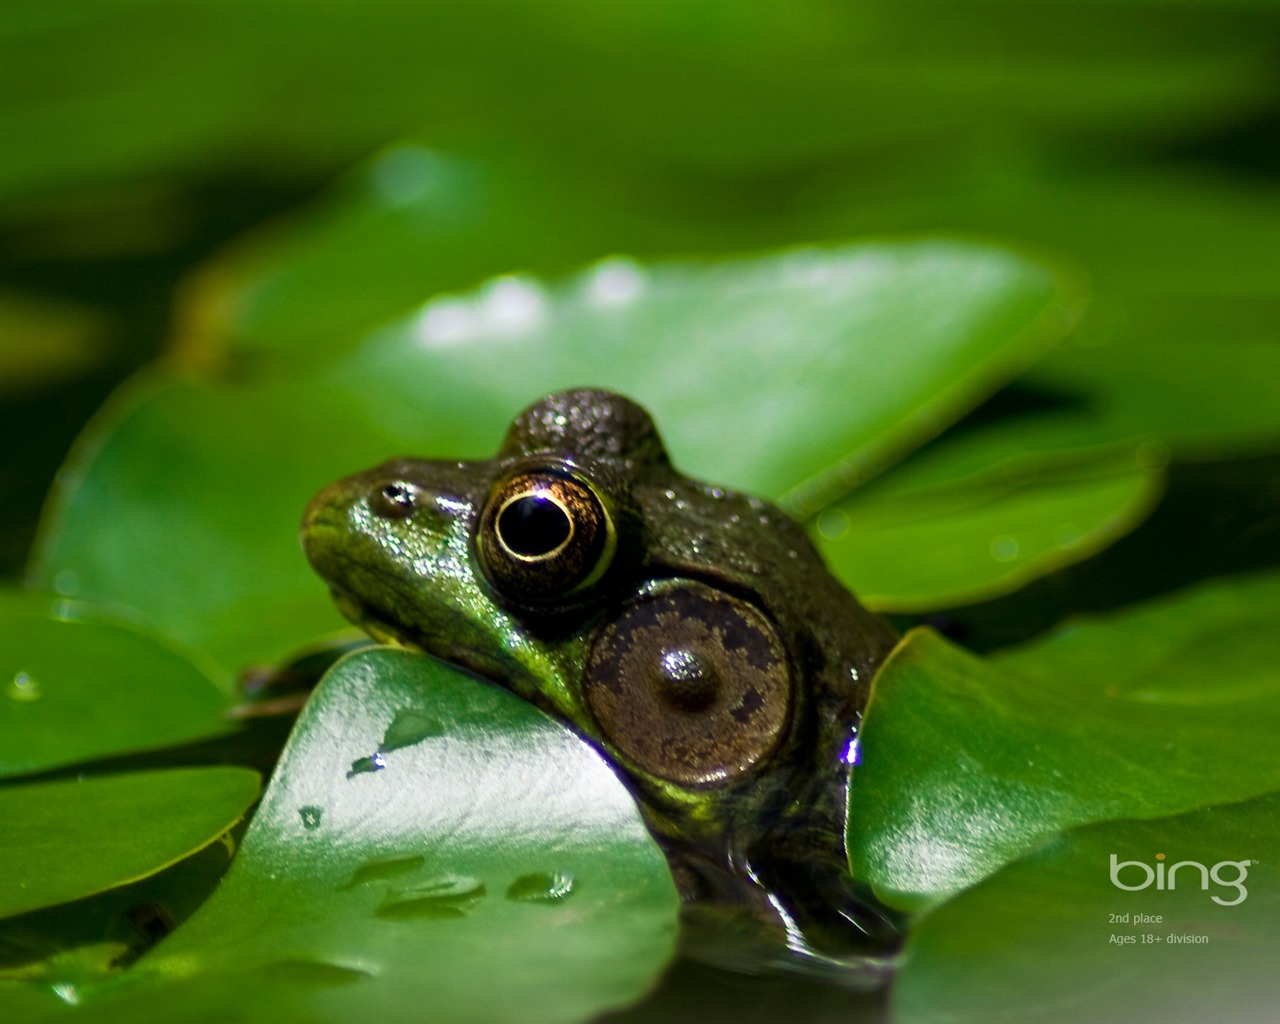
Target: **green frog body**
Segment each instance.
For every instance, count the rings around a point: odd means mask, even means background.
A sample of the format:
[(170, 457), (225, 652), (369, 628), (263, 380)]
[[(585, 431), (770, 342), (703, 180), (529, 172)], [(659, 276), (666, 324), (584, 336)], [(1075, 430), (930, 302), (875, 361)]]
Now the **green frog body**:
[(751, 917), (784, 926), (790, 945), (883, 951), (895, 941), (894, 924), (867, 899), (850, 891), (845, 843), (848, 780), (871, 677), (895, 641), (894, 633), (831, 576), (799, 524), (765, 501), (688, 478), (673, 468), (652, 420), (640, 406), (612, 392), (583, 389), (549, 395), (517, 415), (494, 459), (469, 462), (396, 459), (328, 486), (311, 502), (302, 525), (304, 550), (345, 614), (379, 639), (408, 643), (507, 688), (567, 724), (598, 749), (631, 789), (670, 862), (685, 903), (746, 908)]

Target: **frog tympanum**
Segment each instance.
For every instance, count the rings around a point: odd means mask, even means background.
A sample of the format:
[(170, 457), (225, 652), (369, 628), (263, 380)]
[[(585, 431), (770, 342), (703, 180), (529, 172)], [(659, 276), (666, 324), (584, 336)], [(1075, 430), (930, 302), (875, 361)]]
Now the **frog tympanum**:
[(871, 675), (896, 640), (892, 630), (832, 578), (799, 524), (765, 501), (689, 479), (673, 468), (649, 414), (625, 397), (599, 390), (574, 390), (547, 396), (516, 416), (495, 459), (462, 463), (401, 458), (336, 482), (317, 495), (306, 512), (302, 535), (307, 558), (329, 584), (341, 610), (376, 638), (408, 643), (505, 687), (572, 727), (603, 754), (636, 796), (651, 831), (663, 846), (686, 903), (733, 906), (780, 927), (788, 946), (820, 960), (884, 952), (895, 944), (896, 928), (885, 912), (851, 889), (845, 847), (847, 784)]

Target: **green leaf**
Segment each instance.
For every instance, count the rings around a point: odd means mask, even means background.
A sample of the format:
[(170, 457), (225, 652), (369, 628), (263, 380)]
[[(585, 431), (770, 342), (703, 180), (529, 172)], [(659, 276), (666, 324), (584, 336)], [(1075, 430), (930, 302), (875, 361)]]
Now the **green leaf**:
[[(68, 903), (58, 904), (0, 920), (0, 1017), (4, 1017), (9, 1002), (24, 990), (46, 992), (48, 1005), (56, 1007), (58, 999), (74, 1002), (80, 989), (109, 976), (134, 960), (190, 915), (215, 888), (230, 862), (235, 847), (229, 834), (174, 865), (144, 879)], [(37, 1016), (33, 1013), (11, 1015), (5, 1019), (28, 1020)]]
[(212, 678), (183, 655), (97, 609), (78, 602), (12, 591), (0, 592), (0, 775), (21, 774), (92, 759), (175, 745), (225, 732), (227, 701)]
[(1007, 235), (1073, 255), (1087, 268), (1096, 285), (1096, 299), (1075, 346), (1055, 353), (1031, 371), (1025, 382), (1037, 390), (1075, 400), (1058, 419), (1009, 427), (1017, 444), (1054, 450), (1151, 437), (1169, 446), (1176, 457), (1226, 457), (1280, 448), (1280, 415), (1267, 384), (1277, 375), (1277, 263), (1280, 257), (1280, 202), (1270, 187), (1203, 173), (1142, 170), (1085, 174), (1033, 173), (1007, 159), (963, 187), (943, 183), (908, 196), (858, 197), (824, 215), (856, 233), (919, 230)]
[[(1274, 383), (1280, 376), (1280, 331), (1265, 341), (1236, 341), (1229, 336), (1191, 340), (1124, 337), (1111, 344), (1068, 348), (1053, 354), (1029, 375), (1026, 382), (1078, 402), (1086, 412), (1056, 417), (1041, 429), (1037, 438), (1057, 448), (1146, 440), (1161, 443), (1173, 456), (1181, 459), (1237, 457), (1280, 450), (1280, 403), (1276, 403)], [(1230, 332), (1229, 322), (1220, 333)]]
[[(607, 383), (634, 395), (654, 412), (678, 464), (692, 474), (779, 498), (801, 514), (826, 503), (934, 434), (1038, 358), (1070, 325), (1079, 307), (1073, 281), (1003, 250), (940, 240), (797, 250), (750, 260), (642, 267), (626, 260), (608, 260), (548, 292), (518, 277), (499, 278), (470, 296), (436, 298), (413, 317), (378, 336), (353, 371), (356, 383), (381, 383), (385, 400), (398, 394), (416, 414), (445, 387), (474, 389), (482, 403), (469, 419), (491, 437), (520, 403), (576, 379)], [(407, 370), (426, 365), (442, 380), (428, 383)]]
[(353, 346), (368, 331), (419, 306), (427, 295), (464, 289), (504, 271), (563, 273), (607, 252), (656, 253), (706, 248), (716, 231), (708, 225), (636, 211), (611, 192), (594, 167), (585, 175), (563, 168), (552, 169), (513, 153), (487, 159), (440, 152), (408, 141), (387, 150), (290, 221), (244, 239), (195, 275), (176, 328), (175, 346), (187, 359), (216, 360), (228, 350), (238, 355), (287, 354), (293, 361)]
[[(678, 900), (665, 859), (648, 834), (628, 790), (590, 747), (518, 698), (421, 655), (381, 647), (344, 658), (323, 681), (304, 711), (232, 868), (216, 893), (194, 917), (118, 982), (79, 995), (95, 1021), (199, 1019), (288, 1022), (420, 1019), (459, 1021), (577, 1021), (631, 1001), (644, 992), (672, 954)], [(533, 899), (533, 875), (548, 879), (543, 899)], [(414, 744), (397, 724), (408, 720), (423, 738)]]
[(220, 767), (143, 772), (0, 788), (0, 847), (5, 853), (5, 870), (0, 876), (0, 917), (76, 899), (150, 875), (207, 845), (238, 821), (258, 794), (258, 774), (245, 768)]
[[(1023, 160), (1005, 158), (985, 165), (959, 187), (951, 180), (905, 195), (900, 190), (869, 196), (861, 192), (840, 197), (822, 216), (857, 234), (928, 230), (992, 237), (1011, 237), (1072, 255), (1087, 267), (1099, 297), (1112, 304), (1107, 323), (1097, 326), (1115, 332), (1128, 329), (1126, 320), (1154, 342), (1160, 339), (1141, 327), (1153, 315), (1168, 337), (1217, 343), (1230, 341), (1231, 333), (1203, 333), (1207, 321), (1221, 326), (1255, 303), (1274, 304), (1280, 282), (1273, 270), (1280, 255), (1280, 198), (1268, 184), (1202, 172), (1158, 170), (1068, 172), (1028, 168)], [(1261, 320), (1271, 337), (1275, 336), (1274, 316)], [(1200, 311), (1189, 319), (1184, 314), (1189, 306)]]
[[(1058, 1024), (1066, 1020), (1108, 1024), (1199, 1024), (1204, 1021), (1248, 1024), (1270, 1018), (1280, 998), (1280, 981), (1273, 969), (1275, 945), (1280, 939), (1280, 879), (1273, 854), (1280, 845), (1280, 798), (1273, 794), (1243, 804), (1213, 807), (1172, 818), (1104, 823), (1068, 832), (926, 916), (913, 932), (893, 998), (894, 1020), (906, 1024)], [(1135, 892), (1115, 887), (1110, 874), (1112, 855), (1120, 866), (1134, 860), (1147, 867), (1121, 866), (1116, 877), (1126, 886), (1151, 885)]]
[(1057, 831), (1106, 818), (1157, 818), (1217, 802), (1247, 799), (1280, 786), (1280, 766), (1273, 754), (1272, 736), (1280, 725), (1280, 679), (1274, 671), (1280, 645), (1274, 622), (1280, 576), (1270, 575), (1211, 584), (1106, 618), (1069, 623), (1053, 634), (988, 663), (923, 629), (906, 637), (877, 676), (851, 792), (850, 856), (856, 873), (896, 907), (926, 908), (977, 882)]
[(435, 457), (489, 457), (516, 411), (545, 392), (586, 383), (615, 387), (651, 408), (680, 468), (694, 475), (787, 500), (797, 511), (825, 501), (938, 431), (1041, 354), (1073, 316), (1068, 287), (1046, 268), (997, 249), (934, 241), (795, 251), (752, 260), (646, 267), (614, 259), (550, 288), (520, 277), (498, 278), (471, 295), (439, 297), (336, 362), (290, 376), (221, 384), (146, 377), (121, 396), (74, 452), (38, 553), (34, 580), (60, 591), (135, 608), (165, 631), (235, 667), (255, 658), (269, 661), (338, 623), (320, 583), (311, 576), (294, 541), (301, 512), (312, 495), (330, 480), (406, 452)]
[[(1094, 554), (1131, 529), (1152, 510), (1162, 491), (1162, 473), (1131, 462), (1103, 457), (1084, 462), (1072, 457), (1059, 466), (1045, 465), (1033, 478), (1020, 481), (1001, 472), (984, 472), (942, 487), (920, 488), (918, 473), (912, 485), (898, 484), (894, 473), (819, 513), (814, 524), (815, 540), (833, 572), (869, 607), (882, 611), (922, 611), (988, 599), (1017, 589), (1029, 581)], [(932, 471), (947, 473), (934, 462)]]

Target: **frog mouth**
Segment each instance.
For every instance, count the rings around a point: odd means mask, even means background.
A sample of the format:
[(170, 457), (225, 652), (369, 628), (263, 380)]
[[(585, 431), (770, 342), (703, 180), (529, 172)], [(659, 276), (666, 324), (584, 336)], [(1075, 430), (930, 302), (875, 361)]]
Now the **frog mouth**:
[(339, 586), (331, 584), (330, 593), (341, 614), (379, 643), (417, 651), (453, 666), (509, 691), (519, 694), (519, 689), (511, 684), (514, 679), (523, 678), (527, 673), (523, 666), (512, 659), (501, 659), (472, 646), (447, 639), (448, 630), (443, 628), (426, 632), (408, 627), (387, 615), (380, 609)]

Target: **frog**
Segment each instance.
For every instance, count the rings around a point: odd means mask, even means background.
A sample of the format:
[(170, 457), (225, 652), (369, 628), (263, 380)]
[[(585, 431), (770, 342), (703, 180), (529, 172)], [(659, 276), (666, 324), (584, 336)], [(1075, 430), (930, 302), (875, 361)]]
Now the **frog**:
[(872, 678), (898, 638), (884, 618), (869, 611), (831, 574), (802, 526), (769, 501), (685, 476), (673, 464), (651, 416), (640, 404), (607, 389), (577, 388), (546, 395), (515, 415), (494, 458), (470, 461), (399, 457), (339, 480), (319, 491), (306, 510), (301, 533), (304, 552), (345, 616), (377, 640), (415, 648), (506, 689), (557, 719), (595, 747), (631, 791), (648, 828), (664, 851), (685, 908), (726, 908), (781, 937), (790, 957), (821, 964), (882, 957), (899, 943), (899, 921), (851, 882), (846, 845), (849, 782)]

